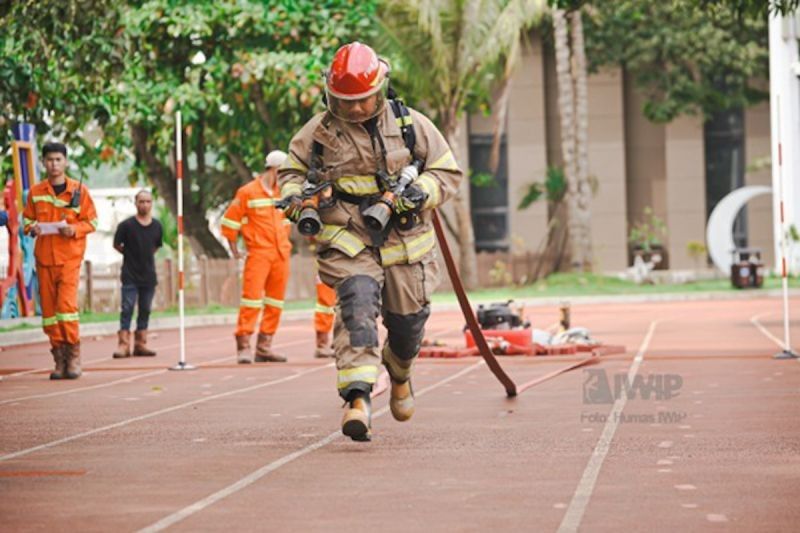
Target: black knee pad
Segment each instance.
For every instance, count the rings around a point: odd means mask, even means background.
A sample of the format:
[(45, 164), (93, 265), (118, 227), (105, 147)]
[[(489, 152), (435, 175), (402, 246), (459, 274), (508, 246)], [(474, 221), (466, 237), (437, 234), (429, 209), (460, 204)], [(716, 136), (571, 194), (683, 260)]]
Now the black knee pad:
[(401, 315), (385, 311), (384, 310), (383, 317), (384, 324), (388, 331), (388, 341), (390, 349), (394, 355), (403, 360), (408, 360), (413, 358), (419, 351), (421, 343), (423, 339), (425, 324), (430, 314), (430, 308), (427, 304), (419, 312), (406, 315)]
[(354, 347), (378, 347), (377, 317), (380, 311), (380, 285), (375, 279), (364, 275), (358, 275), (346, 279), (338, 286), (337, 293), (343, 323), (350, 334), (350, 345)]

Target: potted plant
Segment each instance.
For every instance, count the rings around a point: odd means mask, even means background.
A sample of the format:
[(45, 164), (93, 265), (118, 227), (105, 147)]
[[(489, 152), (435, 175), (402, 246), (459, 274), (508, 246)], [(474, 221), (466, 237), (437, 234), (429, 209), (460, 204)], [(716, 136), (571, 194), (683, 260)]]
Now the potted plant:
[(668, 263), (664, 243), (667, 233), (666, 225), (662, 219), (654, 214), (652, 208), (648, 206), (644, 210), (644, 220), (638, 222), (633, 224), (630, 230), (628, 240), (631, 247), (631, 253), (632, 259), (638, 255), (647, 263), (656, 256), (661, 256), (655, 268), (659, 270), (668, 268)]

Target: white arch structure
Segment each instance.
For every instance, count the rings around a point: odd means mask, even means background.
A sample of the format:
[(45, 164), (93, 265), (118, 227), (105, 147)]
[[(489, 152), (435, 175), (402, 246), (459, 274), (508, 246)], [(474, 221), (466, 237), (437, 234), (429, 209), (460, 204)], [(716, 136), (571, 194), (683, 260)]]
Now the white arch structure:
[(767, 194), (771, 194), (772, 188), (765, 186), (747, 186), (735, 190), (724, 197), (716, 206), (709, 217), (706, 230), (706, 240), (710, 257), (717, 268), (729, 276), (732, 263), (732, 253), (735, 248), (733, 237), (733, 226), (737, 215), (747, 202), (756, 197)]

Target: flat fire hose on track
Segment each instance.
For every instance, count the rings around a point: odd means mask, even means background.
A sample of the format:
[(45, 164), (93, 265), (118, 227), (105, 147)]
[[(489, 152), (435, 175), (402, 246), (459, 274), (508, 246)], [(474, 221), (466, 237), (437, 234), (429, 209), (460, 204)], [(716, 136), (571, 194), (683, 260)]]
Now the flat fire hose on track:
[(433, 209), (433, 222), (435, 230), (453, 288), (456, 293), (462, 312), (480, 353), (492, 372), (505, 388), (507, 396), (511, 398), (517, 396), (517, 386), (505, 372), (500, 365), (491, 350), (478, 324), (458, 273), (441, 224), (437, 210)]

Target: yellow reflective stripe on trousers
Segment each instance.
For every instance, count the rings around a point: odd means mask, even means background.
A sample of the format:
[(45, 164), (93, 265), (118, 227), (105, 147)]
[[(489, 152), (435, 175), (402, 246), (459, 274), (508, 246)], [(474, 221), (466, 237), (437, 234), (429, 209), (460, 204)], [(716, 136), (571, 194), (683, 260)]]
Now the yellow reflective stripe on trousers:
[(315, 311), (316, 313), (325, 314), (335, 314), (335, 308), (327, 306), (317, 303), (315, 306)]
[(45, 327), (51, 326), (56, 324), (57, 320), (56, 316), (52, 316), (50, 317), (43, 317), (42, 320), (42, 326)]
[(458, 170), (458, 165), (451, 150), (447, 150), (445, 153), (430, 165), (426, 165), (426, 169), (435, 169), (454, 170)]
[(281, 309), (283, 309), (284, 305), (284, 301), (271, 298), (267, 297), (264, 297), (262, 301), (264, 306), (269, 306)]
[(380, 249), (381, 261), (383, 266), (389, 266), (395, 264), (406, 262), (413, 262), (419, 259), (429, 252), (435, 246), (435, 235), (433, 230), (430, 230), (402, 244)]
[(89, 221), (93, 228), (96, 230), (98, 226), (98, 221), (97, 219), (93, 219)]
[(221, 220), (221, 225), (237, 231), (241, 228), (242, 224), (233, 220), (223, 217)]
[(262, 301), (260, 300), (241, 298), (240, 301), (240, 307), (252, 308), (259, 309), (262, 307)]
[[(40, 196), (33, 196), (32, 199), (33, 203), (39, 202), (43, 202), (52, 204), (57, 207), (68, 207), (70, 203), (50, 195), (42, 195)], [(68, 208), (72, 210), (77, 213), (81, 212), (80, 211), (80, 207), (70, 207)]]
[(247, 201), (247, 208), (269, 207), (273, 207), (275, 203), (275, 199), (267, 198), (260, 199), (253, 199)]
[(79, 321), (79, 313), (56, 313), (56, 317), (57, 321), (61, 322), (74, 321)]
[(324, 225), (322, 230), (317, 239), (322, 242), (326, 242), (330, 245), (342, 251), (351, 257), (355, 257), (359, 253), (365, 248), (364, 243), (357, 237), (348, 231), (343, 226), (329, 225)]
[(439, 185), (436, 179), (431, 175), (427, 173), (423, 173), (418, 179), (416, 183), (421, 187), (424, 192), (428, 194), (428, 197), (424, 205), (424, 208), (432, 208), (439, 205), (441, 198), (441, 194)]
[(346, 193), (358, 196), (363, 196), (380, 193), (375, 175), (362, 175), (360, 176), (342, 176), (335, 181), (335, 187), (339, 190)]
[(283, 185), (280, 190), (280, 194), (283, 199), (287, 198), (294, 195), (302, 195), (302, 187), (299, 183), (288, 182)]
[(378, 374), (378, 367), (373, 365), (366, 365), (348, 369), (339, 370), (337, 374), (338, 384), (338, 389), (343, 389), (355, 382), (364, 382), (372, 384), (376, 383)]

